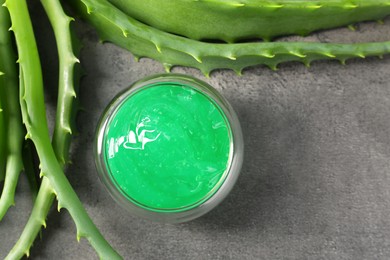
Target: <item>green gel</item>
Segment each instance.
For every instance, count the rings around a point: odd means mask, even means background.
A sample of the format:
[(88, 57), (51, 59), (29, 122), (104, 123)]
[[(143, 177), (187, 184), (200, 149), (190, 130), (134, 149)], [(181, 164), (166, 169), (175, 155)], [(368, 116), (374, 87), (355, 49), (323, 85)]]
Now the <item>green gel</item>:
[(161, 82), (141, 88), (126, 97), (114, 111), (109, 120), (104, 134), (103, 149), (105, 164), (111, 180), (119, 191), (129, 200), (143, 208), (154, 211), (183, 211), (197, 206), (212, 196), (222, 184), (228, 172), (232, 150), (231, 129), (227, 119), (222, 110), (211, 98), (200, 91), (188, 85), (168, 82)]

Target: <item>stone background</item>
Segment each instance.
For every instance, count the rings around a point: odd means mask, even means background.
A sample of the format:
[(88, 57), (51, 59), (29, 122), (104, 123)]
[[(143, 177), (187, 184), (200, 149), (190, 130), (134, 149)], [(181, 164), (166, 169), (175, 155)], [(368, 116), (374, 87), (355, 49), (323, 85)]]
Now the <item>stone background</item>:
[[(189, 223), (173, 225), (154, 223), (131, 216), (113, 201), (97, 177), (92, 149), (95, 129), (98, 119), (106, 106), (115, 95), (133, 82), (146, 76), (164, 72), (160, 64), (147, 58), (135, 63), (131, 54), (111, 44), (100, 44), (94, 29), (78, 21), (76, 28), (78, 35), (85, 47), (80, 56), (86, 75), (82, 80), (80, 88), (80, 101), (84, 110), (78, 116), (79, 135), (75, 137), (71, 155), (73, 163), (67, 171), (70, 180), (90, 215), (108, 241), (127, 259), (390, 259), (390, 56), (349, 61), (347, 67), (333, 61), (314, 62), (309, 69), (298, 63), (283, 64), (276, 72), (260, 66), (248, 69), (241, 78), (230, 71), (217, 71), (207, 80), (197, 69), (177, 68), (173, 71), (191, 75), (210, 83), (230, 101), (240, 117), (245, 138), (245, 158), (241, 176), (232, 192), (222, 204), (205, 216)], [(36, 241), (31, 251), (31, 259), (97, 259), (95, 252), (84, 239), (77, 244), (75, 226), (65, 209), (59, 214), (53, 208), (41, 241)], [(34, 22), (38, 32), (47, 91), (48, 118), (53, 121), (56, 101), (56, 52), (48, 23), (38, 5), (32, 3)], [(16, 203), (0, 224), (0, 260), (4, 257), (18, 238), (32, 206), (27, 181), (22, 177), (17, 192)], [(318, 33), (306, 40), (340, 42), (390, 40), (390, 19), (383, 25), (372, 23), (359, 24), (355, 33), (345, 28)], [(298, 40), (297, 36), (285, 40)]]

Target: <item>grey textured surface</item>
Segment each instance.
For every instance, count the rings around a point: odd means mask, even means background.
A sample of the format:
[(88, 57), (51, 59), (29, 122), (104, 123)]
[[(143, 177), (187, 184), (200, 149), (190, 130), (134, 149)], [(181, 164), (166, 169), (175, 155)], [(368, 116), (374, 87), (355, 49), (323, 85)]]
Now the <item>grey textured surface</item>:
[[(94, 133), (98, 118), (112, 98), (131, 83), (145, 76), (163, 72), (161, 65), (147, 58), (135, 63), (131, 54), (110, 44), (101, 45), (94, 31), (83, 23), (77, 23), (78, 33), (85, 47), (80, 56), (87, 76), (82, 80), (80, 98), (83, 109), (78, 118), (79, 135), (74, 139), (72, 150), (73, 163), (68, 170), (69, 178), (87, 210), (108, 241), (127, 259), (390, 259), (390, 57), (350, 61), (346, 67), (334, 62), (315, 62), (310, 69), (298, 63), (283, 64), (277, 72), (261, 67), (249, 68), (241, 78), (229, 71), (217, 71), (207, 80), (195, 69), (176, 68), (174, 72), (184, 73), (205, 80), (222, 92), (232, 104), (240, 117), (245, 138), (245, 158), (241, 176), (230, 196), (219, 206), (204, 217), (185, 224), (169, 225), (154, 223), (131, 216), (113, 201), (97, 178), (92, 151)], [(59, 215), (54, 208), (49, 217), (47, 229), (43, 231), (42, 240), (35, 243), (31, 251), (31, 259), (97, 259), (94, 251), (84, 239), (77, 244), (75, 227), (67, 212), (63, 210)], [(15, 205), (0, 224), (0, 260), (4, 257), (17, 239), (31, 208), (31, 200), (26, 182), (22, 176)], [(361, 24), (356, 32), (340, 29), (315, 34), (307, 40), (338, 41), (365, 41), (390, 39), (390, 20), (383, 25), (372, 23)], [(40, 30), (41, 45), (46, 47), (42, 55), (47, 77), (47, 86), (55, 89), (55, 49), (48, 47), (52, 42), (46, 38), (49, 31), (40, 11), (35, 11), (36, 25)], [(55, 91), (47, 90), (49, 117), (52, 121), (55, 102)]]

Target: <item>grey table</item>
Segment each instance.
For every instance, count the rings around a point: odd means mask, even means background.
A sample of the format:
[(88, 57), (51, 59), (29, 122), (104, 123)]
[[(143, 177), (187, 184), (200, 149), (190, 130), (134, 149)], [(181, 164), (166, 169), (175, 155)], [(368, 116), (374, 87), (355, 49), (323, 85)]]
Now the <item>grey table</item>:
[[(245, 138), (245, 158), (241, 176), (230, 196), (217, 208), (203, 217), (188, 223), (175, 225), (153, 223), (130, 215), (113, 201), (97, 178), (92, 152), (94, 133), (98, 118), (112, 98), (131, 83), (146, 76), (163, 72), (162, 65), (146, 58), (136, 63), (131, 54), (111, 44), (100, 44), (94, 30), (82, 23), (77, 23), (78, 34), (85, 47), (80, 57), (86, 73), (81, 83), (80, 98), (83, 109), (78, 118), (79, 135), (75, 137), (71, 155), (73, 162), (67, 171), (70, 180), (90, 215), (103, 234), (126, 259), (390, 259), (390, 57), (350, 61), (346, 67), (332, 61), (313, 63), (311, 69), (297, 63), (284, 64), (275, 72), (260, 66), (248, 69), (241, 78), (230, 71), (216, 71), (209, 80), (197, 70), (177, 67), (174, 72), (192, 75), (208, 82), (225, 95), (239, 114)], [(48, 219), (47, 228), (31, 250), (32, 259), (96, 259), (94, 251), (84, 239), (77, 244), (74, 224), (65, 210), (58, 214), (54, 208)], [(16, 240), (27, 218), (32, 205), (26, 180), (21, 176), (15, 205), (0, 224), (0, 258), (4, 257)], [(42, 54), (46, 75), (48, 116), (52, 121), (55, 105), (55, 83), (56, 60), (49, 28), (41, 11), (35, 7), (34, 16), (41, 47), (46, 47)], [(359, 25), (355, 33), (345, 28), (315, 34), (306, 40), (335, 41), (370, 41), (389, 40), (390, 20), (386, 20), (384, 25), (366, 23)], [(300, 39), (292, 36), (289, 40)]]

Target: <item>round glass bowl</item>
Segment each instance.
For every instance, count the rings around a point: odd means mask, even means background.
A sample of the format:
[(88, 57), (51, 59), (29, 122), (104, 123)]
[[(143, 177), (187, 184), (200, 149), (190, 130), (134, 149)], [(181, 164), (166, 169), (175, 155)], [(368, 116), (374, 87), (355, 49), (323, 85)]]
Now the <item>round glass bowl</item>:
[(232, 188), (239, 174), (243, 158), (243, 137), (238, 119), (230, 104), (214, 89), (206, 83), (185, 75), (173, 74), (164, 74), (147, 78), (137, 82), (114, 99), (103, 114), (97, 130), (95, 149), (97, 170), (101, 179), (114, 199), (132, 213), (151, 220), (174, 223), (188, 221), (207, 213), (224, 199)]

